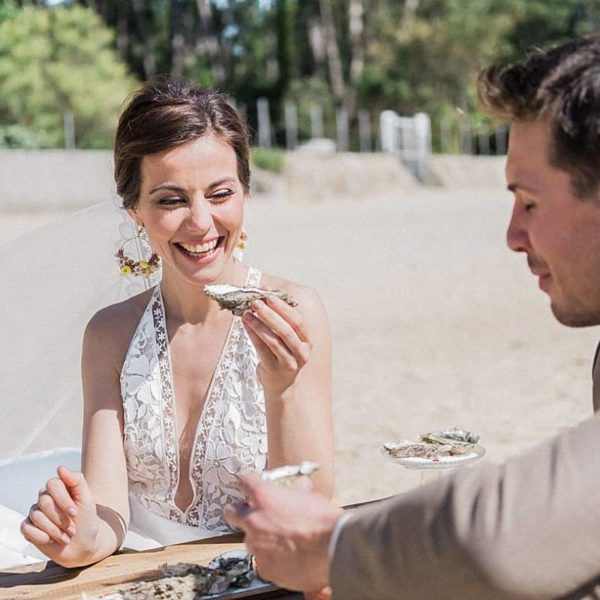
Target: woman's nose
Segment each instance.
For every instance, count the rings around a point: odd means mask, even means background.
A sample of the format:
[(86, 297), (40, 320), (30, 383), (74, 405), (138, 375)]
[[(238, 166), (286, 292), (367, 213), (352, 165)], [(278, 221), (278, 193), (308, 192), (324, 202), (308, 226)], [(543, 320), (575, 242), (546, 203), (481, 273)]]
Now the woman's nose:
[(525, 218), (526, 214), (524, 208), (515, 203), (507, 231), (507, 243), (510, 249), (516, 252), (526, 252), (530, 249), (530, 245), (527, 228), (525, 222)]
[(203, 200), (193, 201), (190, 210), (188, 220), (190, 227), (197, 231), (205, 232), (210, 230), (213, 224), (212, 214), (210, 204)]

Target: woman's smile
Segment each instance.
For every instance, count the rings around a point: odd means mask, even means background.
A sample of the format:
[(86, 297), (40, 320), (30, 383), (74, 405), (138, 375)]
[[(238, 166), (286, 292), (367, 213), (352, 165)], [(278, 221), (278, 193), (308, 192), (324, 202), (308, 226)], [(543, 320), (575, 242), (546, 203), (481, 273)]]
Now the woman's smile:
[(174, 242), (175, 249), (188, 260), (197, 264), (207, 264), (213, 261), (224, 246), (225, 235), (202, 242)]

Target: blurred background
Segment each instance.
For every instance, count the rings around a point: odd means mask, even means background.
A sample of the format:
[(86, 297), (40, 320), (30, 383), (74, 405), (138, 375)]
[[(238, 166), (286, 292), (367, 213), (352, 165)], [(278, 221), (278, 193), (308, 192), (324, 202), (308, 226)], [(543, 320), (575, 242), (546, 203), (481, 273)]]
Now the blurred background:
[[(56, 339), (52, 351), (37, 347), (36, 360), (52, 361), (60, 355), (61, 389), (41, 381), (15, 348), (36, 346), (35, 336), (18, 340), (23, 332), (32, 330), (32, 319), (19, 321), (0, 302), (0, 323), (11, 322), (13, 334), (3, 337), (0, 353), (0, 459), (60, 445), (80, 444), (81, 397), (77, 387), (80, 335), (85, 320), (106, 301), (97, 297), (80, 324), (70, 315), (79, 278), (99, 277), (99, 265), (112, 261), (119, 222), (99, 212), (94, 235), (78, 227), (79, 219), (64, 214), (113, 198), (111, 145), (114, 127), (125, 98), (142, 80), (157, 74), (181, 75), (229, 93), (251, 128), (254, 142), (252, 195), (247, 208), (248, 263), (315, 288), (323, 296), (332, 324), (337, 497), (342, 503), (384, 496), (418, 485), (418, 475), (383, 460), (380, 444), (455, 425), (481, 434), (488, 461), (500, 461), (591, 415), (591, 363), (598, 334), (596, 329), (572, 330), (557, 325), (522, 256), (511, 254), (503, 241), (512, 204), (502, 176), (508, 135), (506, 125), (489, 120), (476, 107), (477, 72), (490, 61), (518, 59), (527, 51), (600, 29), (600, 0), (90, 0), (81, 2), (0, 0), (0, 254), (4, 293), (16, 306), (36, 276), (48, 281), (44, 299), (61, 308), (48, 316), (36, 315), (35, 325), (69, 332), (68, 337)], [(19, 369), (23, 371), (23, 388), (35, 380), (44, 394), (17, 395), (2, 391), (2, 382)], [(60, 238), (71, 287), (64, 286), (65, 275), (50, 248)], [(40, 249), (34, 264), (19, 259)]]
[[(110, 148), (115, 122), (123, 99), (139, 82), (157, 74), (183, 75), (202, 85), (216, 87), (230, 94), (254, 131), (257, 147), (290, 149), (313, 137), (334, 139), (339, 150), (368, 151), (381, 148), (380, 114), (387, 109), (406, 116), (424, 112), (430, 117), (432, 149), (436, 152), (502, 153), (506, 147), (504, 130), (496, 134), (496, 127), (477, 110), (474, 81), (479, 70), (491, 60), (512, 60), (527, 50), (597, 30), (600, 23), (600, 3), (596, 0), (71, 0), (0, 0), (0, 148)], [(282, 157), (255, 155), (262, 165), (276, 170)]]

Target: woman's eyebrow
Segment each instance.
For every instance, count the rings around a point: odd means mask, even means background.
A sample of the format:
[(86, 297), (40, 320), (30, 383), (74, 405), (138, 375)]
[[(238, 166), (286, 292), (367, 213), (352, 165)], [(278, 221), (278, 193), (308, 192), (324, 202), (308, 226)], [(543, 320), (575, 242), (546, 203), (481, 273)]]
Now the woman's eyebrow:
[(181, 192), (179, 193), (186, 191), (181, 187), (177, 186), (173, 184), (162, 184), (158, 186), (149, 191), (149, 195), (151, 195), (156, 192), (162, 190), (167, 190), (177, 192)]
[(226, 176), (210, 184), (209, 187), (212, 188), (221, 185), (225, 183), (235, 183), (236, 179), (234, 177), (230, 176)]

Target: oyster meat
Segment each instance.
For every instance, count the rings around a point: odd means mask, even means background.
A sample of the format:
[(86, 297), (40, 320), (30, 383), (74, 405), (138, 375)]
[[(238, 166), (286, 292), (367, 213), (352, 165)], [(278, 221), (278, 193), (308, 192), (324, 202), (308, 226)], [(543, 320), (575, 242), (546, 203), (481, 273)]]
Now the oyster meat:
[(289, 305), (293, 307), (297, 306), (297, 302), (292, 296), (281, 290), (266, 290), (261, 288), (249, 287), (239, 287), (227, 284), (204, 285), (204, 293), (210, 298), (216, 301), (222, 309), (230, 310), (234, 315), (241, 316), (245, 311), (249, 309), (252, 302), (272, 296), (278, 297)]

